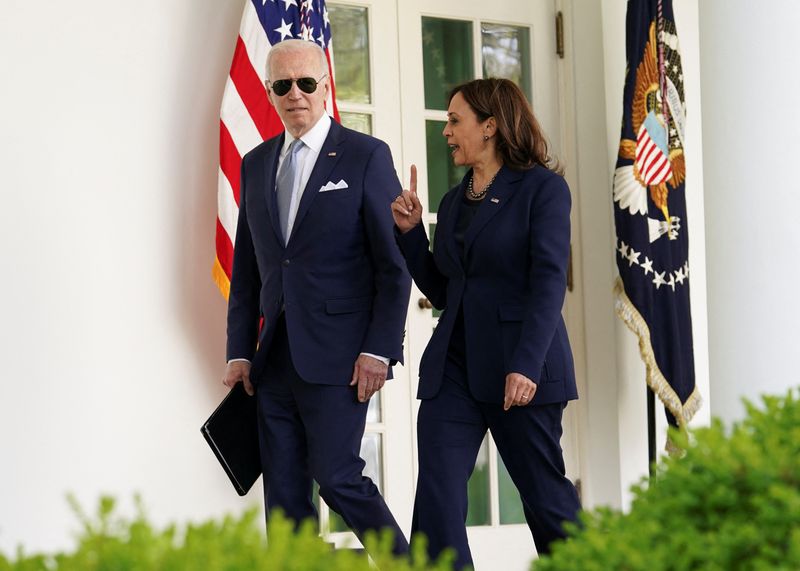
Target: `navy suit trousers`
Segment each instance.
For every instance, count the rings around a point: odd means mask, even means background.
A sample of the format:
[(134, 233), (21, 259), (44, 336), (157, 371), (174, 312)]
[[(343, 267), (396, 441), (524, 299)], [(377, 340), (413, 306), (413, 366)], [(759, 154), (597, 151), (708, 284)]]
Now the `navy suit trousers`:
[(467, 483), (474, 468), (478, 451), (488, 428), (491, 432), (500, 454), (520, 494), (526, 519), (539, 554), (548, 552), (550, 543), (565, 536), (562, 525), (566, 521), (575, 521), (580, 507), (575, 487), (566, 477), (560, 440), (562, 433), (561, 419), (566, 403), (514, 407), (504, 412), (501, 404), (478, 402), (470, 393), (464, 371), (449, 360), (440, 392), (434, 398), (422, 400), (418, 417), (419, 472), (412, 524), (412, 535), (421, 531), (428, 539), (429, 557), (436, 558), (444, 548), (450, 547), (456, 550), (456, 570), (472, 564), (465, 524), (468, 506)]
[(318, 482), (320, 495), (332, 510), (340, 514), (349, 527), (362, 539), (366, 531), (388, 528), (394, 532), (394, 553), (399, 554), (408, 553), (408, 543), (372, 480), (362, 475), (365, 463), (360, 456), (360, 445), (365, 426), (368, 403), (358, 403), (355, 387), (313, 384), (302, 381), (293, 364), (289, 349), (285, 320), (282, 314), (276, 325), (276, 331), (268, 352), (263, 373), (256, 383), (259, 423), (260, 445), (267, 518), (272, 509), (279, 508), (290, 518), (298, 522), (310, 517), (317, 518), (317, 512), (312, 497), (312, 479)]

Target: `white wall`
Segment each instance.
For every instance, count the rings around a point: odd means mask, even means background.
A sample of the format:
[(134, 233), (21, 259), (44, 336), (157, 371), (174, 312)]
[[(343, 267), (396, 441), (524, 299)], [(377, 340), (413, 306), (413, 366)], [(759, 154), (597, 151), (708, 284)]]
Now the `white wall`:
[(800, 153), (800, 111), (797, 100), (800, 84), (796, 54), (800, 4), (790, 0), (755, 3), (744, 0), (703, 0), (700, 4), (703, 85), (708, 295), (712, 412), (729, 421), (742, 417), (744, 410), (739, 400), (743, 396), (753, 399), (762, 393), (785, 393), (787, 387), (800, 385), (800, 376), (795, 361), (800, 345), (800, 298), (798, 294), (800, 247), (800, 188), (795, 171)]
[(104, 1), (42, 2), (5, 1), (0, 26), (0, 157), (2, 200), (0, 215), (3, 249), (0, 344), (3, 371), (0, 404), (0, 549), (8, 553), (20, 540), (30, 549), (65, 547), (77, 526), (64, 501), (66, 491), (75, 491), (85, 506), (93, 508), (100, 491), (113, 493), (130, 505), (131, 493), (140, 490), (155, 521), (204, 517), (244, 505), (233, 492), (202, 439), (198, 428), (225, 391), (219, 383), (224, 355), (224, 302), (214, 289), (210, 275), (213, 253), (219, 101), (234, 47), (242, 3), (211, 0), (143, 0), (134, 6)]

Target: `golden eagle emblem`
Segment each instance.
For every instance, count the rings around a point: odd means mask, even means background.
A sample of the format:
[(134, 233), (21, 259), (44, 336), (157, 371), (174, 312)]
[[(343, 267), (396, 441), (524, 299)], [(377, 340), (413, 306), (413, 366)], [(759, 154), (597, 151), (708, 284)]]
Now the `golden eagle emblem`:
[[(685, 180), (685, 165), (683, 147), (685, 128), (685, 108), (680, 57), (674, 24), (660, 32), (659, 42), (656, 37), (656, 27), (654, 21), (649, 27), (649, 38), (641, 61), (636, 72), (631, 118), (636, 140), (624, 138), (620, 141), (619, 158), (634, 161), (629, 165), (617, 167), (614, 178), (614, 200), (619, 203), (620, 208), (634, 214), (649, 215), (647, 193), (663, 218), (647, 216), (651, 243), (666, 234), (670, 239), (676, 239), (680, 228), (680, 219), (669, 215), (668, 201), (669, 193), (679, 187)], [(659, 49), (663, 50), (661, 59), (663, 68), (659, 64)]]

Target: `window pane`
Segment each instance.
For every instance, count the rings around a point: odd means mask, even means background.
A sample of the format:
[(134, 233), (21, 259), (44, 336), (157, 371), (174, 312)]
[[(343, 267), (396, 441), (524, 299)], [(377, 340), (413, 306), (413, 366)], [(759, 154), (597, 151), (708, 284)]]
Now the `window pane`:
[(350, 528), (346, 524), (340, 515), (333, 510), (331, 508), (329, 511), (329, 531), (333, 533), (334, 532), (343, 532), (350, 531)]
[(383, 489), (382, 474), (383, 476), (382, 461), (382, 434), (376, 433), (366, 432), (362, 440), (360, 452), (360, 456), (364, 459), (366, 465), (363, 472), (364, 476), (369, 477), (375, 483), (379, 490)]
[(365, 134), (372, 135), (372, 118), (370, 114), (365, 113), (343, 112), (340, 111), (340, 116), (342, 125)]
[(500, 455), (497, 455), (498, 471), (499, 511), (501, 524), (515, 524), (526, 523), (521, 499), (517, 490)]
[(492, 77), (506, 78), (515, 82), (524, 92), (531, 102), (530, 55), (530, 32), (528, 28), (496, 24), (481, 24), (482, 43), (483, 73), (485, 78)]
[(377, 423), (381, 422), (381, 392), (377, 392), (370, 400), (368, 406), (366, 421), (368, 423)]
[(472, 22), (426, 17), (422, 17), (423, 62), (425, 102), (426, 109), (447, 110), (447, 95), (452, 88), (459, 84), (474, 78)]
[(490, 524), (490, 505), (489, 501), (490, 495), (489, 462), (488, 436), (483, 441), (480, 448), (473, 473), (468, 483), (468, 501), (467, 526), (486, 525)]
[(331, 27), (334, 65), (335, 69), (335, 84), (337, 101), (346, 101), (362, 103), (367, 103), (371, 101), (370, 84), (369, 47), (367, 8), (329, 4), (328, 9)]
[(450, 151), (445, 138), (441, 135), (445, 125), (444, 121), (427, 120), (426, 125), (426, 145), (427, 167), (428, 201), (428, 208), (430, 212), (436, 212), (443, 196), (452, 187), (460, 183), (467, 170), (464, 166), (455, 166), (450, 156)]
[[(433, 251), (434, 241), (434, 237), (436, 226), (436, 224), (429, 224), (428, 233), (429, 243), (429, 247), (431, 251)], [(436, 319), (440, 317), (442, 311), (434, 307), (432, 309), (432, 317)]]
[[(361, 443), (360, 455), (366, 464), (362, 475), (370, 478), (381, 491), (383, 487), (382, 478), (383, 471), (382, 466), (382, 436), (379, 434), (366, 432)], [(329, 528), (331, 532), (349, 531), (349, 528), (338, 514), (330, 509)]]

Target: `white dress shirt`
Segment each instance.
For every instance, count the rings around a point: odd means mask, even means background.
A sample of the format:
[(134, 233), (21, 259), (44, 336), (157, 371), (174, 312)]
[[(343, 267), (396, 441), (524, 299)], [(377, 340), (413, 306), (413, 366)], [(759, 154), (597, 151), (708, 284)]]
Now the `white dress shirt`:
[[(311, 129), (299, 139), (305, 144), (297, 152), (295, 158), (295, 177), (292, 189), (292, 197), (290, 203), (287, 227), (287, 236), (291, 236), (299, 205), (306, 185), (310, 177), (324, 143), (330, 130), (331, 120), (327, 113), (323, 113), (323, 115)], [(287, 132), (283, 146), (280, 153), (277, 172), (279, 172), (282, 164), (288, 153), (289, 147), (295, 139)]]

